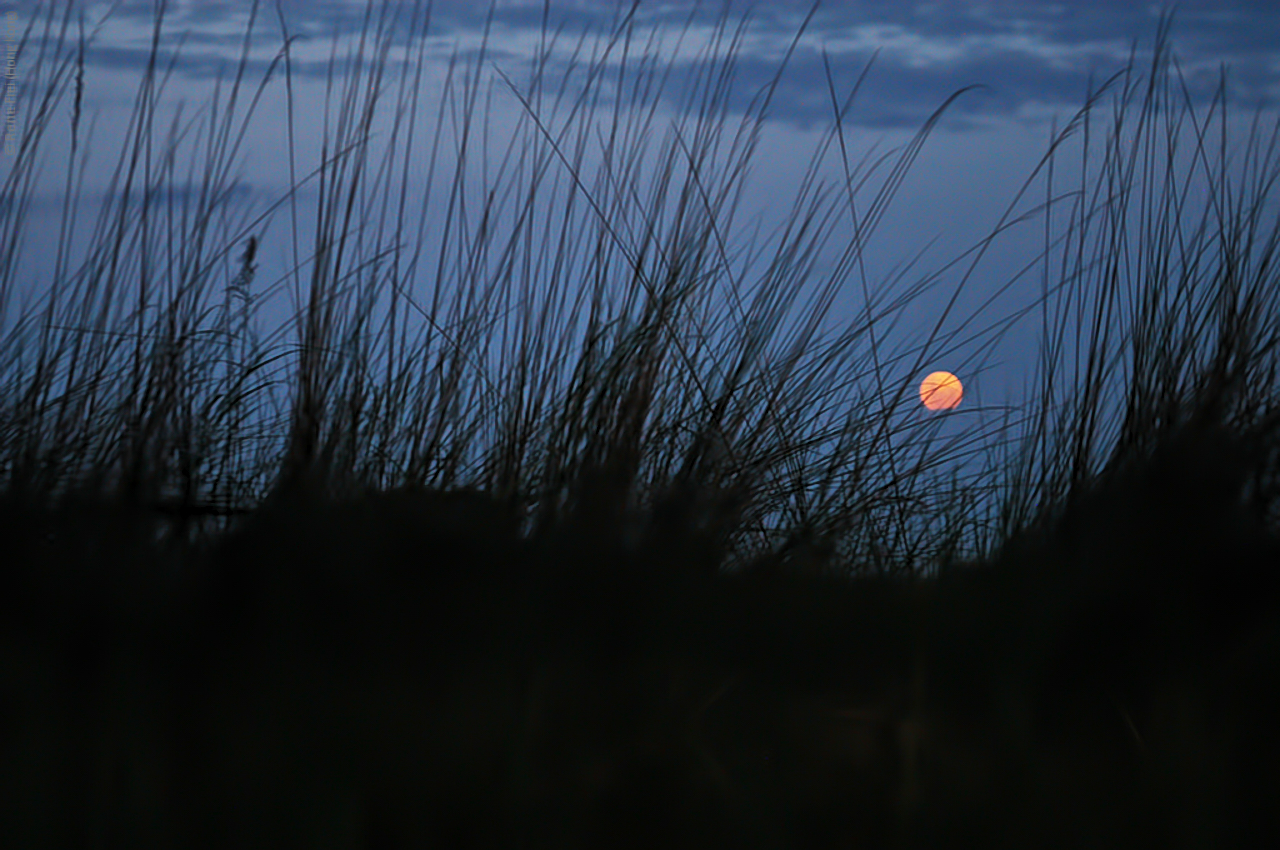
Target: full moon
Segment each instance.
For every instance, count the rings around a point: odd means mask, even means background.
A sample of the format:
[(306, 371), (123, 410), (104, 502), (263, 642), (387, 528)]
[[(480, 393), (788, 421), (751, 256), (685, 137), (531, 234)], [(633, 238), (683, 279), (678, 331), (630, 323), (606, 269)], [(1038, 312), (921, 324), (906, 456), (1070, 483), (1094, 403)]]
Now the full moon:
[(963, 387), (960, 381), (954, 374), (942, 370), (929, 374), (920, 385), (920, 394), (921, 400), (925, 407), (932, 411), (952, 409), (958, 406), (963, 396)]

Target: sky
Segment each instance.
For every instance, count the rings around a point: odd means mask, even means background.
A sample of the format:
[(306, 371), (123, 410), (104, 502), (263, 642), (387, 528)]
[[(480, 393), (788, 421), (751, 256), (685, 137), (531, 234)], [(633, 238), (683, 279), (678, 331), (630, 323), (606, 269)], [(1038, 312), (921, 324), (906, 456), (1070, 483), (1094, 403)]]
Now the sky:
[[(883, 323), (882, 348), (911, 354), (886, 367), (890, 387), (913, 386), (934, 369), (954, 370), (965, 382), (965, 402), (938, 427), (955, 439), (978, 422), (995, 422), (1024, 398), (1036, 357), (1038, 318), (1007, 324), (1042, 292), (1040, 271), (1018, 274), (1043, 248), (1043, 217), (1003, 231), (976, 263), (949, 263), (983, 240), (1013, 208), (1012, 218), (1043, 200), (1044, 187), (1010, 206), (1046, 151), (1052, 130), (1065, 124), (1099, 84), (1134, 60), (1138, 70), (1147, 69), (1162, 7), (1137, 2), (834, 2), (705, 3), (641, 1), (631, 19), (630, 74), (644, 64), (672, 75), (654, 101), (647, 153), (655, 157), (677, 119), (690, 116), (691, 82), (731, 54), (734, 76), (722, 153), (757, 92), (782, 70), (726, 240), (764, 250), (762, 265), (739, 270), (746, 287), (759, 278), (772, 250), (767, 234), (790, 218), (807, 169), (834, 126), (832, 87), (842, 101), (866, 75), (841, 123), (851, 162), (904, 148), (943, 103), (959, 92), (935, 125), (862, 251), (862, 265), (846, 268), (825, 322), (837, 334), (867, 309), (862, 278), (891, 305), (925, 281), (934, 282)], [(424, 57), (411, 187), (417, 194), (434, 180), (423, 231), (438, 240), (446, 222), (449, 169), (425, 167), (452, 56), (478, 78), (485, 135), (471, 135), (466, 147), (473, 233), (485, 185), (494, 185), (509, 144), (529, 125), (516, 89), (527, 88), (532, 57), (549, 50), (541, 115), (550, 127), (563, 127), (571, 114), (552, 100), (559, 78), (581, 88), (593, 51), (599, 57), (631, 4), (586, 0), (570, 2), (434, 2), (426, 28), (412, 26), (413, 1), (386, 7), (397, 18), (385, 99), (374, 122), (374, 149), (392, 133), (397, 75)], [(82, 115), (93, 136), (78, 149), (88, 156), (75, 202), (76, 242), (83, 246), (112, 177), (151, 48), (155, 3), (72, 3), (71, 45), (81, 19), (87, 36)], [(1245, 128), (1258, 114), (1273, 122), (1280, 88), (1280, 7), (1270, 2), (1188, 0), (1175, 8), (1171, 44), (1193, 104), (1207, 110), (1225, 68), (1234, 126)], [(317, 166), (325, 133), (326, 78), (337, 38), (338, 70), (360, 34), (368, 4), (343, 0), (264, 2), (253, 25), (239, 115), (281, 50), (284, 30), (295, 38), (291, 45), (294, 166), (300, 176)], [(165, 77), (153, 135), (157, 162), (172, 121), (208, 120), (209, 99), (220, 85), (223, 101), (236, 72), (253, 3), (177, 0), (168, 4), (160, 40)], [(265, 87), (241, 143), (228, 232), (242, 241), (250, 232), (260, 238), (258, 286), (282, 279), (292, 257), (288, 208), (248, 226), (290, 186), (289, 103), (284, 74), (278, 70)], [(18, 291), (36, 298), (51, 274), (65, 192), (72, 105), (66, 96), (40, 145), (42, 180), (33, 187), (25, 217)], [(10, 66), (7, 91), (19, 91), (19, 107), (6, 124), (0, 175), (8, 176), (30, 107), (36, 52), (29, 49)], [(605, 57), (594, 109), (571, 119), (607, 128), (613, 111), (635, 106), (634, 90), (613, 82), (623, 63), (617, 46)], [(808, 279), (833, 274), (854, 233), (846, 204), (814, 258)], [(0, 24), (11, 44), (33, 20), (32, 45), (42, 43), (48, 3), (0, 4)], [(820, 160), (819, 175), (833, 190), (844, 191), (839, 143)], [(552, 164), (559, 200), (546, 191), (544, 217), (562, 216), (568, 174)], [(858, 207), (867, 211), (896, 158), (891, 157), (859, 192)], [(1081, 154), (1069, 144), (1055, 169), (1065, 187)], [(317, 199), (314, 183), (298, 194), (301, 233), (309, 233), (306, 207)], [(956, 345), (933, 345), (916, 358), (936, 324)], [(264, 306), (267, 318), (287, 319), (288, 298)], [(579, 208), (576, 232), (591, 232), (591, 217)], [(178, 161), (204, 156), (201, 147), (187, 143)], [(585, 163), (600, 163), (600, 147), (588, 145)], [(65, 3), (59, 3), (48, 46), (52, 47)], [(224, 258), (226, 278), (234, 274), (235, 250)], [(797, 297), (792, 316), (802, 315), (808, 296)], [(456, 135), (443, 154), (458, 156)], [(336, 114), (340, 89), (328, 98)]]

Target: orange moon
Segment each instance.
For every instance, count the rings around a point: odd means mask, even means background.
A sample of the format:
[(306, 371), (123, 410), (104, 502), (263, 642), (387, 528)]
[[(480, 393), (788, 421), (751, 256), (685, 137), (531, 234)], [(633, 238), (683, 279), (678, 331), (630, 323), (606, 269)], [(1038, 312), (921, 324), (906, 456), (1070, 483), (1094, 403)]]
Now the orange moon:
[(942, 370), (929, 374), (920, 385), (920, 394), (921, 400), (925, 407), (932, 411), (952, 409), (959, 405), (963, 396), (963, 387), (960, 381), (954, 374)]

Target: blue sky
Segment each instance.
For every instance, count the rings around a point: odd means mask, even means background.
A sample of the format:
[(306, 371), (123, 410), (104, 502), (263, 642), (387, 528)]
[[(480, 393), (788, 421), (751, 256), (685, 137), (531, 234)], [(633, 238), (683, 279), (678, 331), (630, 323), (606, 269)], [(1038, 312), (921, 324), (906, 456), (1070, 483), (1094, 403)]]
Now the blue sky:
[[(805, 26), (773, 98), (734, 222), (736, 244), (746, 244), (758, 218), (762, 235), (787, 219), (806, 169), (834, 120), (827, 70), (841, 100), (875, 59), (843, 124), (851, 159), (903, 147), (950, 94), (972, 86), (948, 108), (905, 178), (863, 254), (866, 279), (890, 301), (936, 273), (934, 289), (910, 301), (880, 343), (905, 352), (921, 345), (958, 286), (964, 287), (943, 328), (993, 329), (1039, 295), (1040, 274), (1015, 275), (1042, 248), (1043, 220), (1010, 230), (993, 243), (977, 267), (946, 265), (993, 230), (1045, 150), (1054, 121), (1060, 128), (1098, 82), (1123, 69), (1132, 54), (1140, 71), (1147, 68), (1161, 8), (1154, 4), (1122, 2), (825, 2), (810, 15), (810, 2), (776, 0), (768, 3), (729, 3), (729, 37), (745, 12), (751, 14), (733, 51), (736, 74), (727, 123), (732, 129), (756, 92), (776, 74), (798, 31)], [(425, 161), (452, 53), (473, 67), (487, 26), (479, 111), (487, 116), (487, 146), (472, 137), (468, 151), (477, 187), (483, 182), (482, 158), (496, 170), (523, 113), (520, 104), (498, 76), (499, 69), (518, 85), (528, 80), (530, 59), (544, 44), (544, 12), (551, 32), (563, 28), (549, 59), (549, 80), (569, 68), (580, 37), (585, 38), (574, 85), (629, 5), (601, 0), (496, 2), (489, 23), (482, 5), (446, 0), (434, 3), (424, 39), (409, 27), (413, 2), (392, 3), (389, 13), (402, 15), (388, 64), (390, 86), (375, 128), (375, 147), (390, 134), (397, 76), (423, 46), (425, 62), (415, 146)], [(1194, 104), (1206, 110), (1225, 66), (1234, 122), (1243, 130), (1258, 110), (1272, 121), (1280, 89), (1280, 9), (1274, 3), (1197, 0), (1177, 6), (1171, 43)], [(92, 39), (85, 58), (84, 121), (94, 127), (78, 205), (77, 242), (83, 245), (120, 153), (137, 88), (150, 53), (155, 4), (146, 2), (73, 3)], [(281, 16), (292, 36), (295, 156), (299, 175), (317, 166), (324, 129), (325, 82), (336, 37), (340, 70), (362, 27), (367, 4), (338, 0), (264, 2), (254, 23), (240, 113), (282, 46)], [(170, 1), (161, 38), (162, 66), (173, 60), (154, 127), (158, 158), (175, 115), (186, 121), (203, 114), (220, 75), (224, 102), (240, 56), (251, 2)], [(653, 148), (680, 113), (690, 79), (728, 48), (714, 38), (722, 6), (672, 1), (639, 3), (633, 22), (630, 63), (644, 56), (672, 73), (651, 126)], [(892, 382), (914, 383), (934, 368), (953, 369), (966, 381), (964, 414), (999, 418), (1001, 407), (1018, 402), (1035, 360), (1037, 319), (967, 344), (896, 363)], [(280, 197), (290, 182), (284, 74), (275, 74), (243, 138), (234, 202), (259, 213)], [(23, 241), (22, 292), (36, 297), (52, 266), (69, 144), (70, 103), (65, 99), (42, 144), (43, 181), (34, 188)], [(261, 237), (259, 283), (280, 279), (290, 262), (288, 207), (251, 231)], [(838, 330), (864, 310), (861, 285), (851, 276), (834, 300), (827, 324)], [(815, 278), (832, 271), (852, 230), (837, 222), (813, 268)], [(17, 3), (18, 30), (35, 17), (38, 44), (48, 4)], [(11, 82), (20, 90), (32, 81), (34, 51), (28, 51), (15, 65)], [(445, 191), (438, 187), (428, 210), (427, 232), (439, 235)], [(628, 100), (605, 79), (598, 120)], [(819, 169), (825, 180), (841, 184), (839, 148), (829, 151)], [(1057, 178), (1068, 186), (1079, 150), (1066, 147)], [(863, 209), (887, 174), (882, 169), (864, 191)], [(285, 320), (288, 299), (279, 299), (265, 314)], [(316, 199), (312, 188), (299, 195), (304, 234), (306, 201)], [(2, 156), (0, 174), (8, 175), (15, 159)], [(899, 280), (896, 275), (923, 250), (924, 254)], [(1044, 199), (1040, 188), (1019, 210)], [(229, 221), (253, 220), (239, 211)], [(618, 70), (617, 51), (606, 66)], [(14, 3), (2, 6), (6, 23)]]

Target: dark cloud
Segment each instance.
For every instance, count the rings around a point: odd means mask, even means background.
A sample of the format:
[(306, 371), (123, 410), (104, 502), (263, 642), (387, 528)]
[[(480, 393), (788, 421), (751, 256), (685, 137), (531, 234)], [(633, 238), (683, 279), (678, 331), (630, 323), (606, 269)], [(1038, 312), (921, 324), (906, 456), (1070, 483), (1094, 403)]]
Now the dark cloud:
[[(877, 50), (875, 69), (849, 118), (862, 124), (914, 129), (955, 90), (974, 84), (985, 88), (953, 104), (957, 121), (1015, 117), (1029, 103), (1079, 107), (1089, 86), (1123, 68), (1132, 49), (1140, 70), (1149, 59), (1160, 16), (1159, 6), (1111, 0), (1073, 0), (1059, 3), (1006, 0), (969, 3), (866, 0), (862, 2), (829, 2), (818, 7), (783, 79), (770, 116), (805, 128), (832, 120), (822, 51), (837, 74), (837, 89), (845, 92)], [(581, 36), (588, 34), (585, 50), (575, 58), (581, 68), (591, 61), (592, 49), (616, 30), (631, 4), (606, 0), (543, 3), (535, 0), (497, 2), (494, 7), (457, 0), (437, 0), (431, 7), (430, 56), (443, 64), (456, 46), (460, 56), (474, 59), (492, 10), (487, 59), (516, 79), (527, 79), (530, 56), (543, 42), (543, 26), (560, 41), (548, 67), (555, 73), (567, 70)], [(1172, 45), (1195, 97), (1207, 102), (1217, 84), (1218, 68), (1228, 66), (1236, 105), (1266, 106), (1274, 90), (1274, 68), (1280, 56), (1280, 7), (1270, 2), (1192, 0), (1176, 7)], [(185, 33), (175, 73), (197, 80), (233, 73), (239, 58), (247, 3), (170, 0), (161, 57), (167, 61)], [(806, 0), (784, 0), (752, 5), (731, 1), (722, 46), (727, 47), (744, 12), (751, 17), (736, 55), (735, 93), (730, 107), (740, 111), (775, 74), (787, 48), (812, 5)], [(657, 35), (670, 51), (687, 25), (686, 45), (679, 56), (662, 55), (674, 74), (663, 97), (677, 99), (697, 75), (701, 53), (723, 12), (721, 3), (641, 2), (632, 20), (632, 62)], [(358, 34), (371, 6), (349, 0), (279, 0), (288, 30), (296, 37), (293, 73), (303, 76), (325, 77), (333, 34)], [(128, 43), (100, 43), (89, 53), (90, 64), (111, 68), (145, 67), (154, 10), (150, 1), (120, 4), (115, 33), (133, 33)], [(261, 79), (280, 45), (281, 31), (274, 1), (261, 5), (254, 36), (255, 51), (246, 69), (251, 79)], [(372, 11), (374, 24), (385, 13), (398, 42), (413, 38), (414, 2), (404, 0)]]

